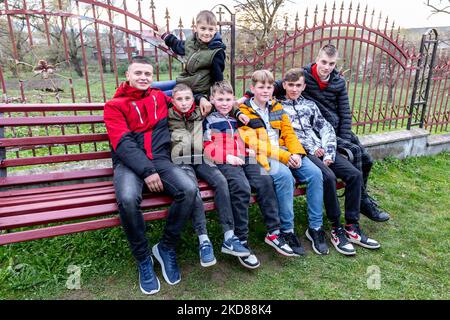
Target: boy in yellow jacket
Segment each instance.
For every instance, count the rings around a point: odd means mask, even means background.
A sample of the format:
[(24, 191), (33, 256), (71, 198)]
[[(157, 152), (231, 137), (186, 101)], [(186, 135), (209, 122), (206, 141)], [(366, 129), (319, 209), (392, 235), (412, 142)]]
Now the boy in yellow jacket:
[[(328, 254), (329, 250), (325, 241), (325, 234), (322, 228), (323, 216), (323, 187), (321, 170), (306, 157), (306, 153), (295, 133), (288, 117), (281, 104), (272, 98), (274, 87), (274, 79), (272, 73), (267, 70), (256, 70), (252, 76), (252, 84), (250, 88), (254, 96), (240, 105), (240, 111), (251, 119), (246, 125), (239, 128), (240, 134), (246, 145), (255, 151), (257, 160), (267, 171), (273, 179), (278, 202), (281, 225), (281, 234), (289, 245), (297, 255), (304, 255), (304, 250), (294, 231), (294, 222), (293, 201), (295, 181), (294, 177), (307, 185), (307, 206), (309, 225), (305, 235), (312, 243), (313, 250), (318, 254)], [(266, 242), (271, 240), (266, 238)]]

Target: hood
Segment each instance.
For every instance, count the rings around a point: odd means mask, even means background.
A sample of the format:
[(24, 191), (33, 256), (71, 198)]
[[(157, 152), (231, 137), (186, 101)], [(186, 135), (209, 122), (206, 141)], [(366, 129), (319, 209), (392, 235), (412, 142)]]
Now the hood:
[[(329, 82), (330, 82), (335, 78), (339, 78), (340, 75), (336, 68), (331, 72)], [(312, 67), (317, 63), (311, 63), (309, 64), (303, 68), (308, 73), (311, 75), (312, 75)]]
[(222, 42), (222, 40), (221, 36), (219, 32), (216, 32), (211, 41), (207, 44), (206, 44), (202, 42), (198, 39), (197, 33), (195, 33), (194, 39), (198, 46), (199, 45), (201, 47), (207, 47), (207, 48), (212, 50), (214, 49), (221, 48), (224, 50), (226, 49), (226, 45)]
[(148, 96), (152, 90), (160, 90), (155, 88), (150, 88), (146, 90), (141, 90), (130, 86), (128, 81), (125, 82), (122, 82), (116, 91), (114, 98), (126, 97), (134, 100), (138, 100)]

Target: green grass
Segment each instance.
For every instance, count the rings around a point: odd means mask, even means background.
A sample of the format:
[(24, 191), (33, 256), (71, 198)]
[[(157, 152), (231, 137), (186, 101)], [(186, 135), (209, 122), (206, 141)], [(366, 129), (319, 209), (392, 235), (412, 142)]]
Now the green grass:
[[(219, 253), (222, 236), (216, 213), (208, 213), (208, 229), (214, 244), (218, 264), (209, 268), (202, 268), (198, 262), (196, 238), (190, 223), (186, 228), (178, 248), (178, 257), (183, 279), (179, 285), (169, 286), (163, 280), (159, 265), (155, 268), (162, 283), (161, 292), (150, 298), (141, 294), (137, 282), (137, 271), (121, 227), (9, 245), (0, 247), (0, 298), (7, 299), (234, 299), (449, 299), (449, 245), (450, 215), (449, 178), (450, 152), (431, 157), (408, 158), (402, 161), (391, 159), (376, 163), (369, 183), (371, 192), (379, 201), (382, 207), (391, 213), (391, 220), (384, 223), (375, 223), (362, 216), (361, 224), (366, 233), (381, 243), (381, 249), (374, 251), (358, 247), (356, 257), (344, 257), (331, 248), (328, 256), (319, 256), (313, 253), (309, 244), (303, 235), (306, 223), (304, 196), (297, 198), (295, 202), (297, 232), (302, 234), (302, 239), (308, 252), (307, 256), (302, 258), (283, 258), (263, 243), (264, 229), (258, 207), (252, 206), (250, 212), (250, 244), (261, 261), (261, 267), (253, 271), (243, 268), (236, 258)], [(66, 290), (67, 268), (72, 264), (81, 267), (81, 290)], [(368, 271), (369, 266), (377, 266), (381, 273), (381, 286), (379, 290), (367, 289)], [(150, 244), (156, 243), (161, 237), (164, 220), (148, 223), (148, 235)]]

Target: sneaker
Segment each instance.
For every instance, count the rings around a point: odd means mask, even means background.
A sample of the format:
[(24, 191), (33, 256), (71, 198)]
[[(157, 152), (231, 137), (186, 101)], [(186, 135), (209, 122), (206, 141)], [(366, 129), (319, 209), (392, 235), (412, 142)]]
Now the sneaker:
[(292, 249), (281, 236), (276, 234), (267, 234), (265, 238), (265, 243), (266, 243), (273, 247), (276, 251), (285, 256), (294, 256), (294, 253)]
[(251, 254), (245, 257), (238, 257), (239, 262), (245, 267), (251, 269), (255, 269), (259, 267), (260, 266), (260, 262), (254, 253), (249, 248), (247, 244), (246, 243), (242, 243), (242, 244), (245, 248), (249, 250), (250, 253)]
[(378, 222), (382, 222), (386, 221), (390, 219), (390, 215), (388, 213), (381, 210), (380, 209), (377, 202), (372, 198), (369, 196), (367, 196), (361, 200), (361, 203), (360, 212), (367, 217), (372, 220)]
[(309, 228), (306, 231), (306, 236), (312, 243), (312, 247), (315, 253), (319, 254), (320, 255), (325, 255), (329, 254), (329, 250), (327, 244), (326, 246), (325, 237), (325, 233), (321, 227), (320, 229), (316, 231), (316, 230)]
[(346, 255), (355, 255), (356, 251), (352, 244), (349, 241), (346, 236), (346, 232), (342, 226), (340, 226), (336, 228), (332, 228), (331, 235), (331, 239), (330, 237), (331, 242), (338, 252), (343, 254)]
[(281, 232), (281, 235), (289, 246), (290, 246), (293, 251), (295, 256), (302, 256), (306, 254), (306, 253), (300, 241), (296, 235), (292, 232), (287, 233)]
[(206, 267), (212, 266), (212, 265), (216, 264), (216, 259), (214, 255), (212, 243), (206, 239), (199, 247), (200, 262), (201, 266)]
[(159, 280), (154, 272), (153, 267), (153, 260), (150, 255), (146, 260), (138, 263), (139, 279), (140, 288), (143, 293), (149, 295), (154, 294), (160, 291), (160, 284)]
[(366, 248), (371, 249), (376, 249), (380, 248), (380, 244), (375, 240), (368, 238), (359, 227), (359, 224), (351, 224), (345, 226), (345, 230), (347, 239), (351, 242), (359, 245)]
[(168, 284), (174, 285), (180, 282), (181, 278), (180, 272), (177, 264), (176, 257), (176, 253), (175, 249), (164, 248), (159, 242), (158, 244), (154, 245), (152, 249), (153, 254), (160, 264), (162, 268), (163, 277)]
[(223, 242), (221, 250), (223, 254), (224, 253), (239, 257), (243, 257), (248, 256), (250, 255), (250, 251), (242, 245), (239, 239), (235, 235)]

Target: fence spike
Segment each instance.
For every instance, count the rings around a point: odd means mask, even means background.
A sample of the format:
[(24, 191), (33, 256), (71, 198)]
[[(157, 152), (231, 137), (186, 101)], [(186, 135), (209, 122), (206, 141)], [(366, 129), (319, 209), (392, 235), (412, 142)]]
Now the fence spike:
[(334, 0), (333, 4), (332, 11), (331, 23), (334, 23), (334, 18), (335, 16), (336, 4)]
[(325, 2), (323, 11), (324, 15), (323, 13), (323, 19), (322, 24), (326, 24), (326, 20), (327, 6)]
[(318, 6), (317, 3), (314, 11), (314, 21), (313, 26), (316, 26), (317, 24), (317, 18), (318, 10)]
[(371, 16), (370, 24), (370, 28), (373, 28), (373, 21), (375, 13), (375, 9), (373, 9)]
[(342, 18), (343, 16), (344, 6), (344, 2), (341, 3), (340, 12), (339, 23), (342, 23), (343, 22)]
[(350, 22), (351, 16), (352, 6), (352, 2), (350, 2), (349, 11), (347, 22), (348, 23), (352, 23)]
[(295, 31), (299, 30), (298, 29), (298, 24), (299, 20), (298, 11), (296, 12), (295, 21)]
[(368, 10), (368, 6), (367, 3), (364, 11), (363, 24), (365, 27), (366, 25), (366, 19)]
[(153, 10), (156, 9), (155, 5), (154, 4), (154, 0), (151, 0), (150, 5), (150, 7), (149, 8)]

